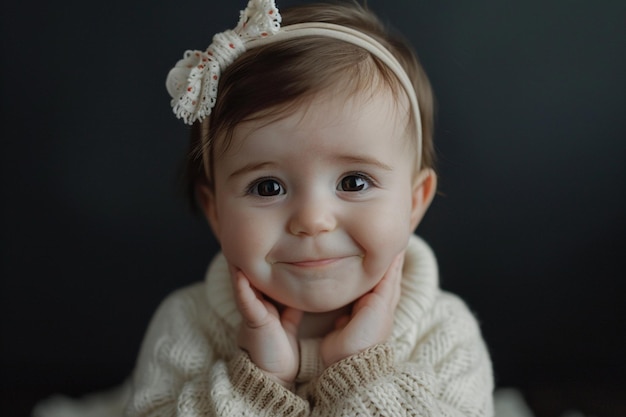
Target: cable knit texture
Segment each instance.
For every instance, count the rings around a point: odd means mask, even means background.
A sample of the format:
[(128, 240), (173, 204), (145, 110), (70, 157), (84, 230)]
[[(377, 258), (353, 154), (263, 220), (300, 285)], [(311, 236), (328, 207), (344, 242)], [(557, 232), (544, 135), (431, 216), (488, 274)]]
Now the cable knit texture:
[[(236, 345), (236, 331), (241, 319), (235, 305), (226, 262), (220, 254), (211, 264), (205, 281), (173, 293), (162, 303), (149, 326), (131, 383), (116, 400), (108, 397), (106, 401), (126, 404), (126, 417), (273, 416), (354, 416), (489, 417), (493, 415), (492, 395), (493, 385), (491, 363), (476, 321), (460, 298), (439, 290), (436, 261), (429, 247), (417, 237), (412, 237), (408, 247), (404, 266), (401, 297), (396, 313), (391, 338), (387, 343), (375, 346), (323, 369), (318, 357), (319, 340), (312, 339), (301, 342), (301, 369), (292, 391), (285, 388), (261, 372)], [(73, 416), (69, 411), (42, 405), (35, 416)], [(91, 417), (84, 406), (81, 416)]]

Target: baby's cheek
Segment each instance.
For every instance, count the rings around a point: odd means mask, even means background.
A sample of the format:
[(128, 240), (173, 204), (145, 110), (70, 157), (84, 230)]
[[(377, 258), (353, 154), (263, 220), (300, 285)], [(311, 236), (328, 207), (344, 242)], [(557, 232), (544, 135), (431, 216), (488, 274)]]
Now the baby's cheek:
[(387, 270), (397, 255), (406, 249), (410, 237), (412, 233), (409, 221), (400, 221), (396, 216), (395, 221), (384, 222), (380, 222), (376, 228), (372, 228), (368, 234), (368, 242), (366, 255), (365, 266), (368, 275), (373, 274), (381, 278)]
[(247, 276), (249, 272), (250, 267), (253, 263), (254, 256), (251, 252), (251, 247), (242, 239), (238, 239), (234, 231), (231, 231), (226, 239), (223, 239), (221, 243), (221, 248), (223, 253), (229, 264), (238, 269), (242, 270)]

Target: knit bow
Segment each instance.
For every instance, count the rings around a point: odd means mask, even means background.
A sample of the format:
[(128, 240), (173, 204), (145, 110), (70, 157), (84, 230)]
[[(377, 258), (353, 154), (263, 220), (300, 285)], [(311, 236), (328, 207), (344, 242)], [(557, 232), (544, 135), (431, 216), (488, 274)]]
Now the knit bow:
[(222, 71), (246, 50), (246, 43), (252, 40), (260, 39), (277, 33), (280, 29), (281, 17), (274, 0), (250, 0), (245, 10), (240, 11), (240, 20), (235, 29), (216, 34), (206, 51), (188, 50), (184, 53), (183, 59), (179, 60), (167, 76), (166, 85), (167, 90), (172, 98), (171, 103), (174, 112), (179, 119), (183, 119), (185, 123), (190, 124), (209, 116), (216, 102), (219, 79)]

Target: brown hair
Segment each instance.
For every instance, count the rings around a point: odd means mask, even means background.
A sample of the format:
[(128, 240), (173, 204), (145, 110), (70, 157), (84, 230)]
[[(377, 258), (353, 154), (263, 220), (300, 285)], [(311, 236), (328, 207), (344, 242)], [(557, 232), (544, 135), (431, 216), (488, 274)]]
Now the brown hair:
[[(304, 37), (270, 44), (249, 50), (236, 59), (223, 73), (218, 86), (218, 99), (210, 117), (201, 122), (195, 122), (191, 130), (190, 145), (186, 160), (185, 179), (188, 196), (195, 207), (195, 187), (199, 181), (206, 182), (209, 187), (213, 187), (211, 162), (217, 157), (216, 150), (223, 151), (228, 147), (235, 127), (241, 122), (268, 117), (280, 117), (297, 108), (299, 104), (326, 90), (339, 87), (349, 94), (383, 86), (391, 88), (394, 95), (405, 94), (392, 71), (379, 60), (363, 49), (342, 41), (321, 37)], [(373, 13), (356, 3), (319, 3), (281, 10), (282, 26), (306, 22), (318, 22), (333, 23), (358, 30), (376, 39), (392, 53), (400, 63), (413, 83), (419, 103), (422, 127), (422, 144), (421, 167), (434, 168), (433, 128), (434, 120), (434, 99), (428, 78), (408, 44), (400, 37), (391, 35)], [(415, 127), (415, 121), (411, 118), (410, 125)]]

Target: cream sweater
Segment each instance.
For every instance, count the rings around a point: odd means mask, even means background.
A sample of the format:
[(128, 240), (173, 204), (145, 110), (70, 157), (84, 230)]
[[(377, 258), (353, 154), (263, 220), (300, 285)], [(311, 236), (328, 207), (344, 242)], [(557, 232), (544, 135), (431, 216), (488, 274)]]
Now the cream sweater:
[[(439, 290), (436, 261), (429, 247), (417, 237), (412, 237), (408, 247), (404, 266), (401, 297), (396, 312), (392, 336), (386, 344), (375, 346), (324, 369), (320, 365), (316, 340), (301, 341), (301, 366), (294, 391), (288, 390), (262, 373), (236, 345), (237, 328), (241, 319), (234, 301), (226, 263), (221, 254), (211, 264), (205, 281), (177, 291), (164, 300), (153, 318), (144, 341), (130, 386), (116, 394), (118, 402), (126, 402), (126, 417), (271, 416), (465, 416), (489, 417), (493, 415), (492, 395), (493, 385), (491, 362), (476, 321), (460, 298)], [(44, 406), (37, 416), (70, 416), (58, 411), (48, 413)], [(87, 417), (90, 413), (83, 408), (82, 415)]]

